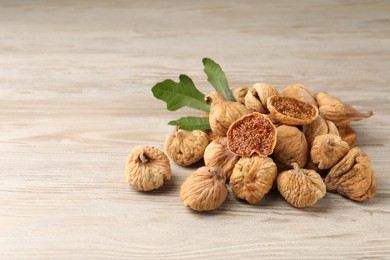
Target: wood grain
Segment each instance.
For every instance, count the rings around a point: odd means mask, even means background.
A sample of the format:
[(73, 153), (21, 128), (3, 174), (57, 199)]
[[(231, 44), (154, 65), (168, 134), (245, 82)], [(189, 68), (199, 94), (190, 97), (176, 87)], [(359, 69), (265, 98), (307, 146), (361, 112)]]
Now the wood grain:
[[(390, 96), (389, 92), (390, 72), (390, 5), (388, 1), (215, 1), (95, 1), (1, 0), (0, 8), (0, 259), (61, 259), (112, 258), (160, 259), (314, 258), (383, 259), (390, 256), (390, 183), (388, 175), (390, 152)], [(167, 78), (177, 79), (179, 74), (188, 74), (202, 91), (210, 91), (201, 62), (202, 57), (210, 57), (221, 64), (232, 86), (250, 85), (259, 81), (270, 82), (280, 90), (288, 84), (301, 83), (314, 91), (328, 91), (360, 109), (375, 111), (373, 118), (352, 124), (359, 134), (358, 144), (370, 155), (377, 176), (378, 194), (372, 201), (357, 203), (330, 193), (311, 208), (297, 209), (290, 206), (274, 191), (257, 205), (249, 205), (235, 199), (231, 192), (220, 210), (199, 214), (182, 206), (178, 194), (180, 185), (193, 170), (173, 165), (173, 178), (163, 189), (148, 193), (131, 190), (124, 177), (124, 166), (127, 155), (137, 144), (150, 144), (162, 149), (165, 137), (173, 130), (166, 123), (181, 116), (198, 113), (191, 110), (167, 112), (163, 103), (153, 98), (150, 89), (155, 83)]]

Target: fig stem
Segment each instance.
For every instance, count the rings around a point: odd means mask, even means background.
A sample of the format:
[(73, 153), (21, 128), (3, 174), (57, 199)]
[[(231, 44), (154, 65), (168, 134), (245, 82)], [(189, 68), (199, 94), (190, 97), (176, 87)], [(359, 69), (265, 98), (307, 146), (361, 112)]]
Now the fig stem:
[(143, 152), (145, 151), (141, 152), (139, 156), (139, 160), (141, 163), (145, 163), (148, 162), (149, 159), (145, 152)]
[(290, 165), (292, 165), (295, 171), (300, 172), (301, 169), (297, 163), (294, 162)]

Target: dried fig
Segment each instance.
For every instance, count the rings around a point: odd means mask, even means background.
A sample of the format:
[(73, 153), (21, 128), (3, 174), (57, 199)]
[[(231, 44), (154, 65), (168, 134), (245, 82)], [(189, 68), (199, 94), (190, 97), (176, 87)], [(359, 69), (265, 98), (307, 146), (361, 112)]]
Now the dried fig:
[(228, 146), (229, 150), (237, 155), (242, 156), (251, 156), (254, 152), (261, 156), (265, 157), (272, 153), (276, 143), (276, 128), (268, 118), (262, 114), (257, 112), (254, 112), (241, 118), (233, 123), (230, 127), (227, 133), (227, 138)]
[(316, 137), (320, 135), (327, 134), (328, 132), (328, 125), (326, 121), (325, 121), (319, 114), (316, 119), (311, 123), (303, 126), (303, 132), (305, 135), (310, 148), (315, 138)]
[(326, 187), (320, 175), (316, 172), (312, 170), (304, 169), (299, 168), (298, 164), (293, 163), (293, 169), (280, 173), (277, 178), (277, 185), (279, 191), (286, 201), (295, 207), (300, 208), (313, 205), (326, 194)]
[(288, 85), (282, 92), (281, 95), (288, 97), (294, 98), (301, 101), (311, 104), (313, 106), (317, 107), (317, 103), (315, 99), (308, 89), (306, 89), (304, 85), (298, 84)]
[(229, 181), (231, 173), (232, 173), (234, 166), (240, 157), (231, 152), (227, 147), (227, 137), (220, 137), (209, 144), (206, 148), (204, 155), (204, 161), (206, 166), (213, 167), (220, 167), (223, 171), (226, 177), (227, 181)]
[(310, 104), (305, 102), (300, 101), (296, 99), (279, 95), (276, 95), (269, 97), (267, 103), (267, 107), (272, 115), (280, 122), (284, 124), (293, 125), (304, 125), (309, 124), (315, 120), (318, 114), (318, 109)]
[(316, 137), (313, 142), (310, 153), (313, 162), (318, 165), (319, 169), (329, 169), (343, 158), (348, 152), (350, 148), (346, 142), (342, 141), (340, 137), (336, 135), (330, 134), (322, 135)]
[(352, 148), (345, 157), (335, 165), (334, 165), (325, 179), (325, 183), (328, 191), (336, 192), (343, 196), (347, 197), (353, 200), (360, 201), (368, 200), (372, 198), (376, 195), (376, 179), (369, 156), (359, 147)]
[(249, 91), (245, 97), (245, 105), (249, 108), (261, 113), (268, 113), (267, 104), (267, 98), (273, 95), (277, 95), (278, 93), (277, 89), (273, 86), (269, 84), (265, 83), (255, 83)]
[(185, 206), (189, 207), (194, 210), (199, 211), (208, 211), (213, 210), (219, 207), (225, 200), (227, 196), (228, 191), (225, 185), (226, 178), (221, 169), (217, 167), (208, 167), (204, 166), (195, 171), (195, 172), (186, 178), (180, 189), (180, 198), (182, 202)]
[(242, 87), (237, 87), (232, 89), (232, 92), (233, 96), (237, 102), (242, 103), (240, 104), (245, 104), (245, 97), (248, 91), (248, 87), (244, 86)]
[(355, 143), (357, 138), (357, 136), (356, 132), (351, 126), (347, 125), (344, 125), (346, 126), (339, 126), (338, 129), (339, 134), (342, 140), (348, 143), (351, 148)]
[(293, 166), (290, 165), (295, 161), (301, 168), (305, 165), (308, 159), (309, 153), (308, 144), (306, 140), (305, 135), (295, 126), (282, 125), (276, 128), (277, 134), (277, 138), (276, 145), (274, 149), (273, 156), (274, 160), (278, 167), (278, 171), (289, 169)]
[(236, 197), (246, 200), (249, 204), (255, 204), (259, 202), (269, 191), (272, 187), (277, 175), (277, 168), (275, 164), (270, 157), (265, 158), (257, 156), (250, 157), (242, 157), (236, 164), (234, 168), (230, 179), (230, 183), (232, 190)]
[(372, 111), (365, 113), (361, 113), (354, 108), (350, 105), (344, 103), (339, 99), (326, 93), (318, 93), (316, 97), (317, 102), (319, 107), (319, 112), (321, 116), (325, 119), (332, 121), (336, 126), (341, 126), (346, 125), (352, 121), (357, 121), (362, 119), (367, 118), (373, 115)]
[(204, 152), (208, 144), (209, 144), (208, 135), (204, 132), (200, 130), (187, 131), (176, 128), (172, 134), (168, 136), (165, 142), (165, 151), (173, 161), (179, 165), (184, 166), (188, 166), (198, 161), (203, 158)]
[(226, 99), (218, 92), (213, 92), (208, 94), (205, 98), (206, 102), (210, 102), (210, 98), (212, 100), (209, 117), (210, 126), (213, 133), (219, 136), (225, 136), (228, 129), (232, 123), (243, 116), (252, 112), (253, 111), (249, 109), (242, 104), (238, 102), (233, 102)]
[(170, 180), (171, 176), (171, 169), (168, 157), (161, 151), (154, 147), (143, 145), (141, 145), (134, 148), (127, 158), (126, 167), (126, 173), (127, 179), (130, 185), (135, 189), (144, 191), (148, 191), (152, 190), (157, 189), (163, 185), (166, 181)]

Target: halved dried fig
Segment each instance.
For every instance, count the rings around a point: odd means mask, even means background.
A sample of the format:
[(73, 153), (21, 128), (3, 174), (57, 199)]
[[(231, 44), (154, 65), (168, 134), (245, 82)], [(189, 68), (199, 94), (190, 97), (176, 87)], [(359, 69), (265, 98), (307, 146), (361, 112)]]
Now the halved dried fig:
[(309, 124), (315, 120), (318, 115), (318, 111), (317, 107), (305, 102), (292, 98), (279, 95), (275, 95), (268, 98), (267, 103), (267, 107), (271, 114), (279, 121), (284, 124), (293, 125), (305, 125)]
[(260, 156), (265, 157), (272, 153), (276, 144), (276, 129), (272, 122), (268, 118), (262, 114), (257, 112), (250, 113), (252, 114), (244, 116), (233, 123), (229, 128), (227, 132), (228, 147), (230, 151), (240, 156), (250, 156), (254, 153), (256, 153)]

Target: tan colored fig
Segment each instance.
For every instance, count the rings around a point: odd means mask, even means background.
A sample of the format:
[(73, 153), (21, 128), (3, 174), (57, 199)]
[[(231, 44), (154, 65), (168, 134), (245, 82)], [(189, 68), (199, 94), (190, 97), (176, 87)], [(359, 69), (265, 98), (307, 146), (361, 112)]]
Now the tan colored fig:
[(247, 93), (245, 97), (245, 104), (247, 107), (263, 114), (268, 113), (267, 104), (267, 98), (273, 95), (277, 95), (278, 93), (277, 89), (273, 86), (269, 84), (265, 83), (255, 83), (252, 87)]
[(128, 183), (135, 189), (144, 191), (148, 191), (152, 190), (157, 189), (163, 185), (166, 181), (170, 180), (171, 176), (171, 169), (168, 157), (161, 151), (154, 147), (143, 145), (141, 145), (134, 148), (127, 158), (126, 167), (126, 174)]
[(234, 166), (240, 157), (231, 152), (227, 147), (227, 137), (220, 137), (209, 144), (206, 148), (204, 155), (204, 161), (206, 166), (213, 167), (220, 167), (223, 171), (226, 177), (226, 180), (229, 181), (231, 174), (233, 170)]
[(332, 121), (326, 120), (327, 126), (328, 126), (328, 130), (327, 134), (331, 134), (334, 135), (339, 136), (339, 132), (337, 127)]
[(298, 84), (288, 85), (282, 92), (281, 95), (288, 97), (294, 98), (301, 101), (308, 103), (316, 107), (317, 107), (317, 103), (315, 99), (312, 94), (304, 85)]
[(295, 126), (282, 125), (276, 128), (277, 134), (277, 138), (276, 145), (274, 149), (273, 156), (274, 160), (278, 167), (278, 170), (281, 171), (291, 169), (293, 162), (296, 162), (301, 168), (305, 165), (308, 159), (309, 155), (309, 150), (305, 135)]
[(173, 161), (179, 165), (184, 166), (188, 166), (198, 161), (203, 158), (204, 152), (206, 148), (209, 143), (208, 135), (204, 132), (200, 130), (187, 131), (176, 128), (172, 134), (168, 136), (165, 142), (165, 151)]
[(198, 169), (192, 174), (186, 178), (180, 189), (180, 199), (185, 206), (189, 207), (194, 210), (199, 211), (208, 211), (216, 209), (221, 206), (227, 197), (228, 191), (225, 185), (226, 180), (225, 176), (222, 171), (219, 167), (207, 167), (205, 166)]
[(316, 119), (311, 123), (303, 126), (303, 132), (305, 135), (310, 148), (316, 136), (327, 134), (328, 132), (328, 125), (326, 121), (319, 115), (318, 115)]
[(269, 191), (272, 187), (277, 175), (277, 168), (275, 164), (270, 157), (265, 158), (257, 156), (253, 156), (251, 157), (244, 157), (239, 160), (234, 167), (233, 172), (230, 178), (230, 184), (233, 192), (235, 196), (246, 201), (251, 204), (255, 204), (259, 202)]
[(271, 114), (280, 122), (284, 124), (293, 125), (304, 125), (309, 124), (315, 120), (318, 115), (318, 108), (308, 103), (300, 101), (296, 99), (279, 95), (275, 95), (270, 97), (269, 96), (267, 103), (267, 107)]
[(226, 99), (218, 92), (214, 92), (207, 94), (205, 98), (206, 102), (210, 102), (211, 100), (211, 105), (209, 117), (209, 121), (211, 129), (215, 135), (220, 136), (225, 136), (228, 129), (232, 123), (243, 116), (252, 112), (253, 111), (249, 109), (242, 104), (238, 102), (233, 102)]
[(227, 135), (228, 149), (235, 154), (241, 156), (251, 156), (254, 152), (263, 157), (266, 157), (272, 153), (274, 149), (276, 142), (276, 129), (272, 122), (263, 114), (256, 112), (251, 113), (251, 114), (244, 116), (238, 120), (233, 123), (228, 130)]
[(319, 112), (321, 116), (325, 119), (332, 121), (336, 126), (341, 126), (346, 125), (353, 121), (357, 121), (362, 119), (367, 118), (373, 115), (372, 110), (366, 113), (362, 113), (358, 111), (350, 105), (344, 103), (339, 99), (326, 93), (322, 92), (317, 94), (316, 98), (319, 108)]
[(355, 143), (357, 138), (357, 136), (356, 132), (351, 126), (347, 125), (344, 125), (346, 126), (342, 126), (338, 127), (339, 134), (342, 140), (348, 143), (351, 148)]
[(232, 89), (232, 92), (233, 96), (237, 102), (242, 103), (240, 104), (245, 104), (245, 97), (248, 91), (248, 87), (244, 86), (240, 87), (237, 87)]
[(347, 155), (331, 169), (325, 179), (325, 183), (328, 191), (336, 192), (343, 196), (347, 197), (353, 200), (360, 201), (368, 200), (372, 198), (376, 195), (376, 179), (369, 156), (359, 147), (355, 147), (349, 151)]
[(314, 139), (313, 144), (310, 151), (311, 159), (314, 163), (318, 165), (319, 169), (329, 169), (341, 160), (348, 152), (350, 148), (348, 144), (342, 140), (339, 136), (331, 134), (327, 134), (318, 136)]
[(296, 163), (293, 163), (293, 169), (280, 173), (277, 178), (277, 183), (278, 189), (281, 194), (287, 202), (295, 207), (300, 208), (313, 205), (326, 194), (326, 187), (320, 175), (316, 172), (312, 170), (305, 169), (301, 169)]

